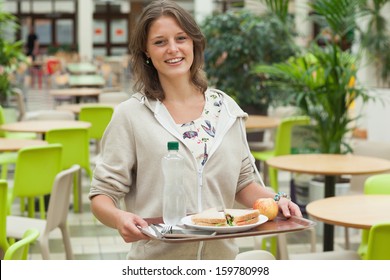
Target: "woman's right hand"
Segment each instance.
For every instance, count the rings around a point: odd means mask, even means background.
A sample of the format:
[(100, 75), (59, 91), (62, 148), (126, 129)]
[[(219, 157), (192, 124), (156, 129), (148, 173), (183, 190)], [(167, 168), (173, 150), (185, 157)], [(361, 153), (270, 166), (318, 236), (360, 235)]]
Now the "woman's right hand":
[(142, 233), (137, 226), (142, 227), (148, 227), (148, 223), (143, 219), (135, 214), (120, 210), (119, 214), (117, 217), (116, 227), (118, 231), (124, 240), (124, 241), (128, 243), (137, 241), (142, 240), (147, 240), (151, 238), (147, 236)]

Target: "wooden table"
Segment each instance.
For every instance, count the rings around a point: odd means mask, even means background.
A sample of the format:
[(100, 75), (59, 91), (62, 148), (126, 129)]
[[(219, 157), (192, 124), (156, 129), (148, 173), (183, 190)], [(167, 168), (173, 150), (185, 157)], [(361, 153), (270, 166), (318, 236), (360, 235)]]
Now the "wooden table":
[(66, 67), (68, 71), (72, 74), (78, 75), (81, 74), (95, 74), (97, 71), (97, 67), (94, 65), (90, 63), (68, 63)]
[[(266, 161), (268, 165), (277, 169), (293, 172), (320, 175), (324, 175), (325, 179), (325, 198), (335, 196), (335, 191), (336, 177), (343, 175), (364, 175), (382, 173), (390, 171), (390, 161), (378, 158), (354, 155), (324, 154), (293, 154), (295, 155), (277, 156)], [(334, 230), (333, 225), (325, 224), (324, 227), (324, 251), (332, 251), (333, 249)]]
[(327, 224), (329, 224), (360, 229), (370, 229), (370, 227), (376, 223), (386, 221), (390, 221), (390, 195), (344, 195), (346, 196), (331, 197), (310, 202), (307, 206), (307, 212), (314, 218)]
[(253, 131), (257, 131), (266, 129), (275, 128), (279, 125), (280, 121), (280, 119), (272, 117), (259, 115), (249, 115), (249, 116), (246, 122), (246, 128), (248, 132)]
[(82, 97), (94, 97), (97, 99), (100, 94), (102, 93), (102, 89), (100, 88), (65, 88), (63, 89), (57, 89), (51, 90), (50, 89), (49, 94), (55, 97), (66, 96), (76, 97), (76, 103), (80, 103)]
[(4, 138), (0, 138), (0, 152), (13, 152), (17, 151), (22, 148), (31, 146), (44, 145), (48, 144), (47, 142), (42, 140), (36, 139), (16, 139)]
[(102, 76), (98, 75), (71, 75), (69, 78), (69, 86), (72, 87), (102, 87), (106, 84), (105, 80)]
[(109, 106), (114, 107), (119, 104), (109, 103), (81, 103), (77, 104), (67, 104), (61, 105), (56, 107), (56, 110), (66, 111), (70, 111), (74, 113), (75, 114), (79, 114), (81, 110), (82, 107), (93, 105), (94, 106)]
[(4, 124), (0, 126), (0, 129), (3, 130), (13, 132), (32, 132), (39, 133), (43, 135), (49, 130), (53, 129), (64, 128), (88, 128), (92, 125), (88, 122), (77, 121), (61, 120), (50, 121), (42, 120), (37, 121), (24, 121)]

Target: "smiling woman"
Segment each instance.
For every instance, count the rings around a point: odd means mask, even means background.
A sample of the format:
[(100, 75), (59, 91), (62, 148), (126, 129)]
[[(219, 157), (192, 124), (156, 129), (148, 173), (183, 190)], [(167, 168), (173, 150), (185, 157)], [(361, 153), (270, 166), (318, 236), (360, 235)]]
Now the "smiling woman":
[[(180, 142), (179, 154), (183, 156), (183, 183), (179, 185), (186, 197), (186, 213), (198, 213), (205, 209), (215, 207), (233, 208), (235, 200), (249, 208), (257, 197), (275, 197), (274, 193), (256, 183), (255, 168), (246, 140), (245, 125), (246, 113), (224, 92), (209, 88), (202, 68), (204, 59), (205, 39), (196, 23), (189, 13), (174, 1), (154, 1), (145, 8), (136, 27), (130, 45), (137, 92), (128, 100), (118, 105), (102, 139), (101, 156), (97, 162), (89, 198), (90, 196), (93, 214), (104, 224), (117, 230), (126, 242), (134, 242), (128, 255), (128, 259), (233, 259), (238, 251), (238, 247), (231, 238), (212, 241), (170, 244), (151, 239), (138, 228), (148, 228), (147, 217), (160, 217), (163, 207), (164, 179), (161, 160), (166, 153), (167, 142), (174, 141)], [(280, 210), (288, 217), (292, 215), (301, 216), (299, 208), (291, 202), (283, 198), (279, 202)], [(125, 202), (126, 211), (116, 207), (123, 198)]]

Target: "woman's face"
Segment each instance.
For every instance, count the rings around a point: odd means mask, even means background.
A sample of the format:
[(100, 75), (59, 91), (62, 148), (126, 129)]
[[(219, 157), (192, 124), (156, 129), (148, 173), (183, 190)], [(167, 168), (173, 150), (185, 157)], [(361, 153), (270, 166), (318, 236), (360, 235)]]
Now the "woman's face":
[(167, 79), (183, 77), (189, 77), (190, 73), (190, 68), (193, 62), (194, 57), (193, 50), (193, 41), (183, 30), (177, 23), (173, 17), (163, 16), (153, 22), (150, 27), (146, 47), (147, 51), (146, 54), (151, 60), (159, 75), (160, 79), (167, 78)]

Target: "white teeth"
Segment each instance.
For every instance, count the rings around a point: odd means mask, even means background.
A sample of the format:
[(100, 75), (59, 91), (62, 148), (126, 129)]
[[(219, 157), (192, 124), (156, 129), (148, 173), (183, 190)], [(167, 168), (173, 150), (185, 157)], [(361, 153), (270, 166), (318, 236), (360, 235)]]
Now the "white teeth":
[(168, 60), (165, 62), (172, 63), (176, 63), (182, 60), (182, 58), (173, 58), (175, 59)]

